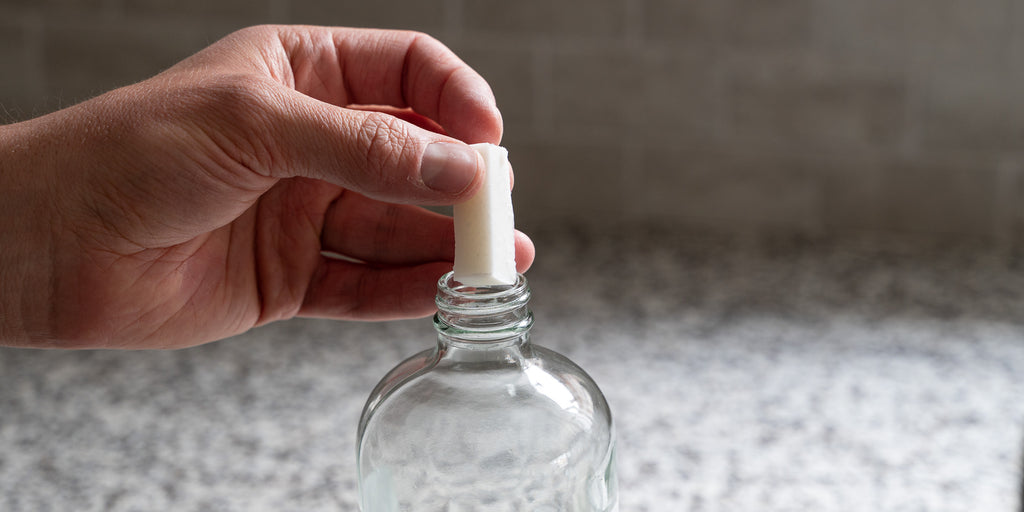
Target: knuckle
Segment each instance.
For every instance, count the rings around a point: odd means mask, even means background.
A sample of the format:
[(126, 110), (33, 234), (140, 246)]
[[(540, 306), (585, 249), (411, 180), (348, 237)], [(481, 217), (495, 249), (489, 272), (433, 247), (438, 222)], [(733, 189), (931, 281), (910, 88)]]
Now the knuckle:
[(413, 30), (404, 30), (403, 32), (411, 41), (413, 45), (423, 45), (427, 47), (437, 47), (446, 48), (446, 46), (439, 40), (433, 36), (427, 33)]
[(264, 24), (260, 24), (237, 29), (224, 37), (221, 43), (232, 45), (244, 44), (247, 42), (252, 42), (263, 43), (272, 42), (280, 37), (281, 27), (276, 25)]
[(264, 79), (248, 74), (228, 74), (205, 80), (196, 91), (200, 98), (196, 106), (204, 111), (222, 116), (233, 122), (243, 122), (254, 117), (253, 114), (265, 113), (270, 105), (267, 100), (269, 93), (268, 85)]
[(433, 45), (443, 45), (440, 41), (433, 36), (427, 33), (413, 30), (410, 30), (406, 32), (412, 39), (418, 43), (422, 44)]
[(277, 28), (273, 25), (269, 24), (260, 24), (242, 28), (234, 32), (239, 35), (251, 37), (255, 37), (271, 35), (275, 34), (277, 32)]
[(259, 77), (245, 74), (227, 74), (205, 79), (193, 90), (192, 99), (183, 110), (190, 110), (186, 118), (197, 121), (202, 130), (228, 158), (252, 170), (269, 169), (274, 151), (275, 119), (280, 117), (271, 84)]

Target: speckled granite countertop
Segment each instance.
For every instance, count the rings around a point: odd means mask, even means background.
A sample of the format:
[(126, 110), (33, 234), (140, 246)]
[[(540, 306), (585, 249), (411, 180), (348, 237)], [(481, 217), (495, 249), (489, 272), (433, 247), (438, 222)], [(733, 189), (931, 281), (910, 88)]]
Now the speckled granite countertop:
[[(1008, 252), (964, 244), (725, 237), (626, 228), (597, 233), (538, 232), (539, 260), (528, 276), (534, 289), (535, 341), (567, 354), (589, 371), (604, 389), (618, 421), (621, 511), (1018, 511), (1024, 421), (1024, 275)], [(137, 352), (0, 350), (0, 511), (355, 511), (354, 437), (358, 414), (371, 387), (395, 362), (433, 343), (430, 321), (366, 324), (302, 320), (271, 325), (225, 342), (175, 352)]]

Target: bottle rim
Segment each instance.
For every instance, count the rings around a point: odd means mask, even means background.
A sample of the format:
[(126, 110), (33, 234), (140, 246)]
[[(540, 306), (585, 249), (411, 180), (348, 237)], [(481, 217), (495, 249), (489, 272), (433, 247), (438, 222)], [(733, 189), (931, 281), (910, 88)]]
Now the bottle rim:
[(505, 284), (478, 286), (466, 285), (456, 280), (454, 276), (454, 271), (449, 271), (438, 279), (438, 287), (439, 291), (443, 289), (455, 295), (478, 299), (497, 298), (518, 293), (523, 289), (527, 287), (527, 282), (525, 276), (521, 273), (517, 273), (516, 282), (512, 284)]
[(522, 273), (518, 273), (515, 284), (509, 285), (472, 286), (463, 284), (454, 279), (454, 272), (447, 272), (438, 281), (438, 290), (435, 302), (440, 311), (475, 315), (492, 314), (498, 310), (512, 309), (524, 306), (529, 301), (530, 292), (527, 280)]

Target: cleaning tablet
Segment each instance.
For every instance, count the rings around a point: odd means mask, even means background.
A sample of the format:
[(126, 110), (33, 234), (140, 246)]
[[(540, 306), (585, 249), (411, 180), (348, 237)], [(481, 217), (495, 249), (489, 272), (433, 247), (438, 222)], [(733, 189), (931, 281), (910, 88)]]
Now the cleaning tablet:
[(517, 276), (515, 263), (514, 222), (510, 182), (510, 168), (507, 149), (491, 144), (483, 143), (470, 145), (481, 154), (485, 163), (485, 175), (483, 185), (475, 196), (469, 200), (453, 207), (455, 230), (455, 245), (454, 280), (469, 286), (511, 285), (515, 283)]

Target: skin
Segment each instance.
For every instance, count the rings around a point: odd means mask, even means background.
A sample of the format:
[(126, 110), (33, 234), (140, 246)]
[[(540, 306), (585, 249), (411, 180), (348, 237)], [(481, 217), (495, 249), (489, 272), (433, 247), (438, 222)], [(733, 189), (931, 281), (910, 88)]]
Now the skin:
[[(454, 204), (470, 198), (481, 185), (481, 161), (465, 183), (450, 179), (441, 191), (427, 186), (424, 153), (432, 141), (456, 144), (501, 141), (501, 118), (487, 83), (439, 42), (419, 33), (318, 27), (262, 26), (236, 32), (155, 77), (37, 119), (0, 128), (0, 345), (67, 348), (182, 348), (228, 337), (265, 323), (300, 316), (377, 321), (431, 315), (437, 278), (451, 268), (455, 250), (452, 220), (414, 205)], [(517, 267), (524, 272), (535, 257), (531, 241), (517, 232)], [(359, 261), (343, 261), (322, 256), (321, 250), (339, 253)]]

